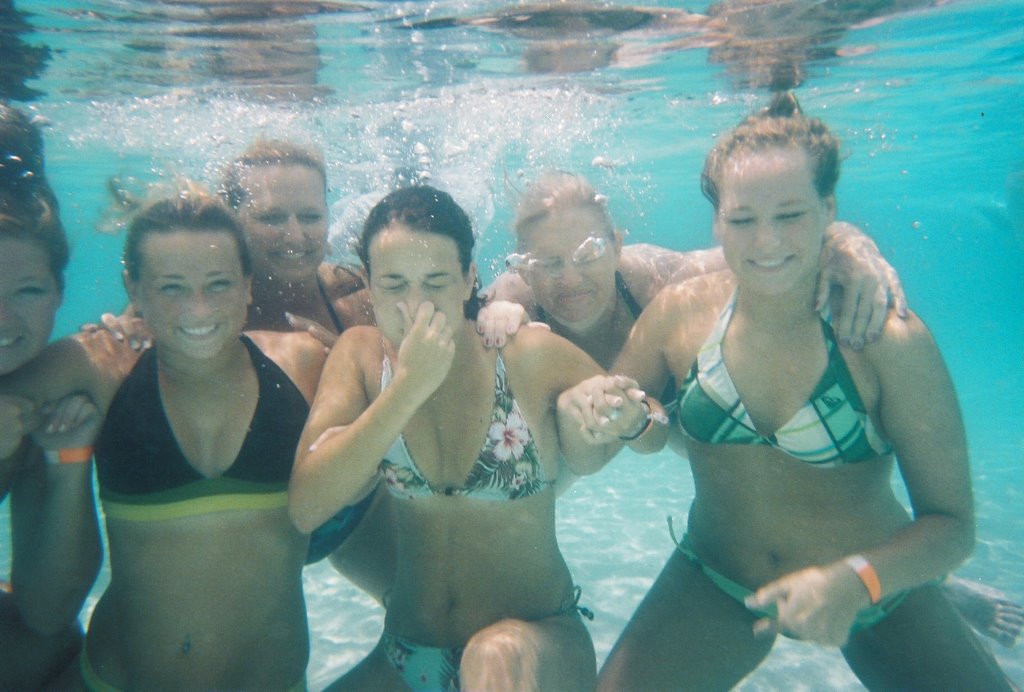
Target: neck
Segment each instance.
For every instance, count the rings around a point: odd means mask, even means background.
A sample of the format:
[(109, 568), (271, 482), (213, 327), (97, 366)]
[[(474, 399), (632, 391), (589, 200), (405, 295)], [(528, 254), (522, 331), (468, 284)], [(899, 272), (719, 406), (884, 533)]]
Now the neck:
[(814, 309), (815, 291), (817, 279), (816, 275), (803, 285), (784, 294), (764, 294), (740, 286), (737, 293), (736, 314), (741, 315), (745, 323), (753, 327), (761, 327), (774, 333), (780, 333), (818, 318), (818, 314)]
[(289, 329), (284, 313), (289, 312), (303, 316), (318, 316), (323, 307), (323, 299), (317, 277), (315, 274), (308, 279), (298, 282), (283, 281), (264, 276), (260, 278), (254, 276), (252, 286), (252, 302), (250, 306), (247, 329), (267, 329), (280, 328)]
[(235, 373), (248, 367), (249, 361), (247, 349), (240, 339), (235, 339), (224, 347), (221, 352), (210, 358), (198, 359), (158, 350), (157, 355), (158, 366), (161, 377), (164, 381), (170, 381), (179, 386), (190, 386), (195, 385), (201, 388), (208, 387), (212, 381), (230, 378)]

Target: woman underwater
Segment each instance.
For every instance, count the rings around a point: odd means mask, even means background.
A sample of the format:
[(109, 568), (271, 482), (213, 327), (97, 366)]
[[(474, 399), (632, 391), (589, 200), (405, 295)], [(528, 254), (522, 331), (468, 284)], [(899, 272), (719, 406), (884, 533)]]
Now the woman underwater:
[[(579, 595), (556, 543), (553, 487), (562, 454), (574, 473), (595, 472), (622, 444), (616, 437), (601, 451), (589, 446), (575, 423), (567, 427), (556, 406), (560, 392), (579, 380), (602, 372), (588, 356), (546, 330), (526, 329), (504, 350), (486, 349), (473, 321), (478, 307), (476, 267), (472, 262), (473, 234), (467, 215), (447, 194), (426, 186), (395, 190), (375, 206), (364, 225), (358, 249), (369, 279), (377, 326), (346, 330), (331, 351), (297, 456), (291, 488), (290, 511), (299, 528), (308, 533), (336, 511), (373, 490), (381, 477), (394, 499), (397, 522), (397, 578), (386, 598), (385, 632), (370, 656), (335, 684), (341, 689), (592, 689), (595, 678), (595, 650), (576, 606)], [(627, 436), (647, 429), (646, 406), (628, 382), (620, 382), (630, 396), (614, 426)]]
[(148, 205), (132, 219), (125, 245), (125, 286), (153, 337), (154, 346), (143, 354), (126, 378), (123, 370), (98, 363), (73, 339), (55, 343), (4, 388), (37, 401), (52, 401), (70, 392), (85, 392), (104, 416), (96, 445), (96, 464), (111, 556), (111, 578), (91, 617), (81, 661), (82, 677), (87, 688), (288, 689), (303, 685), (309, 645), (301, 574), (308, 541), (288, 519), (286, 489), (297, 443), (324, 359), (323, 345), (304, 333), (255, 332), (241, 336), (250, 300), (251, 263), (244, 233), (234, 214), (214, 198), (192, 189)]
[[(835, 214), (834, 188), (839, 174), (838, 142), (820, 121), (804, 117), (791, 94), (782, 94), (764, 113), (750, 117), (716, 144), (706, 163), (701, 185), (715, 207), (715, 231), (730, 270), (665, 289), (642, 315), (614, 369), (637, 377), (640, 386), (657, 391), (670, 376), (681, 382), (677, 402), (696, 490), (685, 535), (616, 644), (600, 675), (599, 690), (725, 689), (736, 685), (768, 655), (777, 633), (838, 647), (864, 685), (873, 689), (1011, 689), (1009, 680), (935, 585), (970, 554), (974, 540), (973, 502), (963, 426), (951, 380), (928, 330), (913, 313), (901, 320), (890, 314), (879, 339), (858, 352), (838, 345), (826, 310), (814, 309), (824, 230)], [(912, 515), (898, 502), (889, 483), (895, 459), (908, 491)], [(580, 385), (600, 400), (593, 382)]]
[[(12, 562), (10, 584), (0, 581), (0, 689), (36, 689), (54, 683), (74, 660), (83, 636), (76, 618), (99, 570), (102, 554), (92, 492), (90, 455), (42, 451), (36, 442), (59, 445), (68, 439), (45, 434), (48, 412), (24, 397), (0, 394), (0, 501), (10, 495)], [(23, 112), (0, 103), (0, 383), (34, 359), (47, 345), (64, 291), (64, 272), (70, 254), (58, 211), (57, 200), (45, 176), (41, 133)], [(58, 407), (53, 416), (91, 416), (92, 406), (81, 397), (72, 397), (66, 402), (71, 408)], [(24, 436), (30, 432), (37, 434), (37, 441)]]

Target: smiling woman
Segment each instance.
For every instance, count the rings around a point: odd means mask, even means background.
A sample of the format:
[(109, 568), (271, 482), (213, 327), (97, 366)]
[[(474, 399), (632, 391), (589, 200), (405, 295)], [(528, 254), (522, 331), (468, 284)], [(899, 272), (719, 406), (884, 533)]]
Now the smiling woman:
[(253, 263), (253, 300), (249, 307), (247, 326), (252, 329), (290, 330), (294, 327), (287, 314), (296, 315), (316, 323), (336, 335), (347, 327), (371, 322), (364, 282), (356, 269), (324, 262), (329, 219), (326, 198), (326, 169), (322, 155), (314, 148), (303, 147), (287, 141), (262, 139), (257, 141), (228, 166), (221, 186), (224, 197), (238, 213), (252, 249)]
[[(301, 576), (307, 540), (293, 529), (286, 512), (286, 490), (295, 447), (324, 357), (322, 346), (306, 334), (259, 332), (240, 337), (250, 297), (251, 264), (244, 232), (233, 213), (219, 201), (193, 188), (147, 206), (131, 221), (124, 253), (126, 287), (154, 336), (154, 344), (125, 375), (136, 354), (128, 353), (118, 362), (104, 361), (74, 338), (55, 343), (8, 385), (20, 395), (48, 402), (73, 391), (87, 394), (103, 416), (96, 443), (96, 465), (111, 557), (111, 578), (91, 617), (81, 660), (81, 680), (90, 688), (164, 687), (171, 683), (192, 688), (285, 688), (302, 683), (309, 650)], [(97, 435), (95, 424), (78, 429), (79, 435)]]

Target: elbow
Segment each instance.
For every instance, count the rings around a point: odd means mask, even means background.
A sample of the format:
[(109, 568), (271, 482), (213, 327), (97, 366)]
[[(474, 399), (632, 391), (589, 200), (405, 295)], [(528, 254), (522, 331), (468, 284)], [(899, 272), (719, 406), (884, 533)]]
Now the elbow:
[(301, 533), (305, 535), (311, 534), (319, 527), (322, 522), (318, 523), (312, 513), (306, 509), (304, 503), (295, 499), (294, 495), (290, 494), (289, 499), (288, 512), (289, 518), (296, 529)]

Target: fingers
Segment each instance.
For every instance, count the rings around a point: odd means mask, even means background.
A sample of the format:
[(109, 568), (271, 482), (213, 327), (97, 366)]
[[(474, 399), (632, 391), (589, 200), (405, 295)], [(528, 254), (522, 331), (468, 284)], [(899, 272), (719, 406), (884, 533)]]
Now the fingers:
[(639, 427), (646, 417), (645, 395), (637, 386), (635, 380), (620, 376), (594, 376), (566, 392), (571, 403), (572, 415), (580, 422), (580, 428), (592, 441), (607, 442), (631, 433)]
[(0, 459), (6, 458), (15, 452), (20, 445), (23, 437), (31, 427), (32, 421), (29, 420), (35, 412), (35, 407), (32, 401), (17, 396), (0, 396)]
[(95, 414), (96, 410), (90, 399), (83, 395), (71, 395), (57, 402), (44, 404), (41, 408), (41, 412), (47, 419), (43, 427), (44, 431), (52, 434), (65, 432), (76, 427), (86, 420), (89, 416)]
[(298, 331), (305, 331), (315, 339), (324, 345), (329, 350), (337, 340), (338, 336), (314, 320), (299, 316), (286, 311), (285, 314), (286, 319), (292, 327)]
[(477, 321), (477, 330), (484, 338), (484, 345), (488, 348), (502, 348), (507, 342), (508, 338), (518, 332), (519, 328), (528, 321), (529, 317), (524, 307), (517, 303), (502, 301), (495, 301), (480, 310)]
[(907, 319), (908, 315), (908, 304), (906, 295), (902, 283), (894, 270), (891, 266), (887, 275), (889, 287), (889, 291), (892, 301), (892, 307), (901, 319)]
[(844, 291), (842, 305), (835, 326), (836, 333), (841, 343), (856, 350), (862, 349), (864, 342), (864, 331), (866, 330), (867, 316), (871, 312), (857, 312), (870, 309), (862, 299), (864, 292), (864, 282), (862, 281)]

